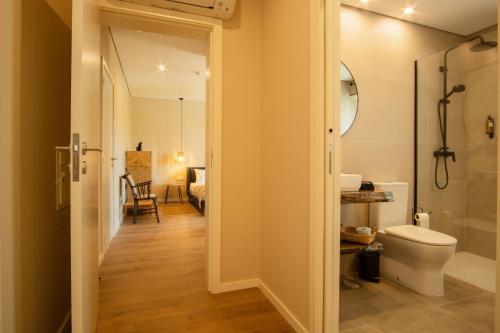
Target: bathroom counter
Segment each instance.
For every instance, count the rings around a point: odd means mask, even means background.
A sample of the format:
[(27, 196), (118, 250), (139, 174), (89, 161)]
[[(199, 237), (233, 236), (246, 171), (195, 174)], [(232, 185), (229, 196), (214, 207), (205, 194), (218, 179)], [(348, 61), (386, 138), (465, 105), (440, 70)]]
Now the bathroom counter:
[(365, 191), (355, 191), (353, 192), (341, 192), (341, 204), (364, 203), (389, 202), (394, 201), (393, 192)]
[(375, 247), (378, 251), (382, 251), (383, 249), (383, 243), (373, 242), (369, 245), (360, 244), (347, 241), (341, 241), (340, 248), (340, 253), (341, 255), (348, 254), (357, 253), (365, 249), (370, 246)]

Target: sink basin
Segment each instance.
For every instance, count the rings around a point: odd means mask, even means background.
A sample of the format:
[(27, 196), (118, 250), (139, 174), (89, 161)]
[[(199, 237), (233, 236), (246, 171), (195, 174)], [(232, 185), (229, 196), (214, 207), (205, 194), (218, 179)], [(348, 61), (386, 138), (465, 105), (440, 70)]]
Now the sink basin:
[(355, 174), (341, 173), (340, 181), (341, 185), (341, 191), (358, 191), (361, 185), (362, 177), (361, 175)]

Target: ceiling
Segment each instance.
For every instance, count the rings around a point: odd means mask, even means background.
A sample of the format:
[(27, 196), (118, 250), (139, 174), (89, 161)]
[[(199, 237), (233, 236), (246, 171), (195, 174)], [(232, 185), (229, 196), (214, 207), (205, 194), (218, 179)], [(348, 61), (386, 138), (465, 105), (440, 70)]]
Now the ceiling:
[[(139, 98), (169, 99), (174, 100), (182, 96), (185, 100), (198, 101), (205, 101), (206, 67), (206, 55), (208, 51), (208, 42), (203, 40), (126, 29), (113, 27), (111, 30), (125, 75), (132, 97)], [(161, 64), (166, 68), (163, 72), (159, 68)]]
[[(342, 0), (343, 4), (364, 9), (400, 19), (450, 32), (464, 36), (468, 36), (483, 29), (487, 28), (497, 23), (497, 0), (367, 0), (365, 4), (360, 0)], [(415, 8), (412, 14), (405, 15), (403, 12), (407, 6)]]
[(46, 2), (61, 19), (70, 30), (72, 26), (71, 21), (72, 23), (72, 3), (71, 1), (63, 0), (46, 0)]

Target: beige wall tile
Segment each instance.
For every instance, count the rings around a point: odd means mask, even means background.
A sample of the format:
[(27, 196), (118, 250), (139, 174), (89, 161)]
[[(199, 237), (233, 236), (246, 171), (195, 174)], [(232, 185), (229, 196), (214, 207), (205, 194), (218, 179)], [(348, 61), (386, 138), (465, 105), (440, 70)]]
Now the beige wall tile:
[[(342, 44), (341, 57), (352, 73), (358, 86), (360, 101), (358, 114), (353, 127), (342, 139), (342, 172), (362, 174), (364, 179), (374, 181), (395, 180), (408, 182), (410, 186), (408, 209), (410, 210), (413, 198), (413, 187), (414, 87), (414, 61), (452, 45), (462, 39), (457, 36), (349, 7), (342, 7), (341, 27), (342, 35)], [(425, 89), (431, 91), (440, 84), (439, 77), (430, 76), (428, 81), (423, 82), (429, 86)], [(435, 71), (439, 66), (439, 58), (431, 58), (424, 66)], [(437, 110), (430, 98), (427, 102), (427, 114), (434, 116)], [(437, 129), (425, 126), (427, 131), (434, 134), (429, 140), (436, 141)], [(439, 96), (439, 89), (435, 96)]]

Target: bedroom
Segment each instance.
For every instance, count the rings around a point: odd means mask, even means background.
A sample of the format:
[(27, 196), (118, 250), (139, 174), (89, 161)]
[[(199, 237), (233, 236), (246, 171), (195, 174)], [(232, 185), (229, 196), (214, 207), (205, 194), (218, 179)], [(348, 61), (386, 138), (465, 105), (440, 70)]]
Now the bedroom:
[[(117, 152), (125, 156), (124, 171), (132, 175), (136, 183), (151, 181), (150, 191), (157, 196), (159, 207), (159, 214), (176, 215), (186, 213), (203, 215), (205, 204), (204, 180), (206, 133), (205, 98), (206, 82), (206, 54), (208, 50), (208, 43), (197, 36), (184, 37), (185, 34), (163, 34), (119, 27), (106, 27), (104, 34), (108, 36), (119, 64), (121, 73), (113, 73), (122, 77), (129, 94), (128, 103), (129, 113), (124, 125), (129, 127), (129, 142), (124, 152)], [(122, 199), (126, 217), (134, 215), (132, 193), (128, 190)], [(149, 202), (140, 202), (139, 206), (150, 206)], [(120, 126), (115, 119), (115, 128)], [(105, 54), (103, 62), (107, 62)]]
[[(148, 29), (132, 25), (111, 23), (101, 28), (102, 83), (101, 105), (102, 127), (101, 207), (99, 222), (99, 246), (101, 315), (99, 321), (99, 328), (114, 324), (115, 316), (128, 302), (115, 303), (111, 300), (133, 298), (134, 289), (123, 289), (130, 279), (139, 281), (143, 289), (159, 281), (168, 281), (173, 290), (189, 289), (189, 293), (205, 285), (204, 262), (206, 248), (204, 242), (208, 216), (205, 212), (205, 167), (207, 140), (206, 94), (208, 83), (207, 57), (209, 45), (206, 35), (180, 29)], [(149, 293), (141, 296), (143, 302), (154, 302), (156, 297)], [(149, 268), (158, 264), (159, 257), (163, 263), (168, 263), (143, 276)], [(154, 294), (160, 295), (164, 284), (159, 284)], [(129, 272), (117, 276), (116, 268)]]

